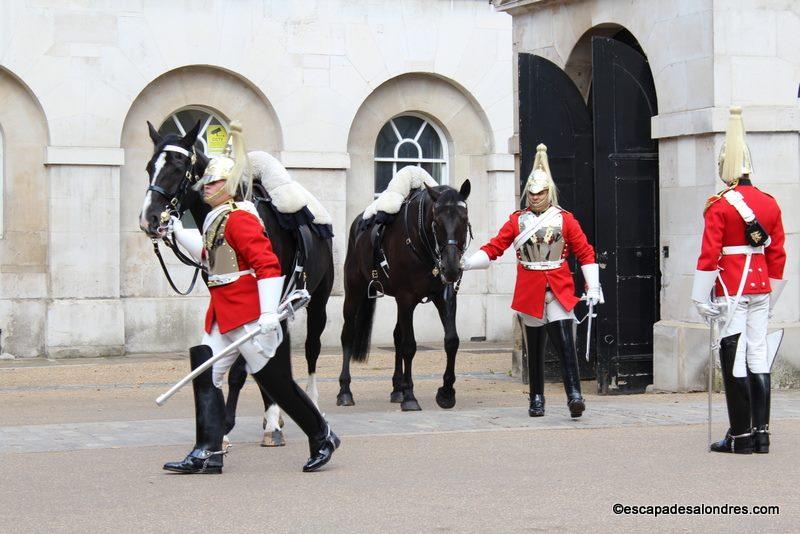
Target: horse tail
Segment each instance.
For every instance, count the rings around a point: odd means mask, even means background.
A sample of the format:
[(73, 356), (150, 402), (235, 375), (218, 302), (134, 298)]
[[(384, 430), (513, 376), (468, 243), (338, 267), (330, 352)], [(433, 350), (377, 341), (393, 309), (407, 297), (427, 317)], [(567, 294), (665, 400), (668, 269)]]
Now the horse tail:
[(374, 314), (376, 306), (376, 300), (368, 297), (365, 290), (359, 298), (358, 306), (353, 323), (352, 351), (351, 356), (352, 360), (359, 362), (366, 362), (369, 355), (374, 318)]
[[(351, 359), (357, 362), (366, 362), (369, 354), (375, 309), (376, 305), (375, 300), (368, 297), (367, 288), (359, 284), (348, 284), (345, 278), (345, 294), (354, 300), (355, 310), (346, 307), (345, 311), (352, 313), (352, 319), (345, 324), (350, 323), (349, 335)], [(345, 264), (345, 272), (349, 272), (348, 266), (352, 264), (352, 269), (357, 269), (357, 259), (355, 255), (355, 243), (358, 236), (358, 226), (361, 216), (357, 216), (351, 227), (348, 241), (348, 249)]]

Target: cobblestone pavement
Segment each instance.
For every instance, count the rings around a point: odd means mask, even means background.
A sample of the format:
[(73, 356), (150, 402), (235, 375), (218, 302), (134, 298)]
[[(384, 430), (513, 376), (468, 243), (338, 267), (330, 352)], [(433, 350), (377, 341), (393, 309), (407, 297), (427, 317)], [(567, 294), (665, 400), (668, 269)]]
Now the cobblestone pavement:
[[(368, 411), (340, 408), (326, 415), (334, 428), (343, 436), (372, 436), (474, 431), (486, 432), (516, 429), (584, 429), (701, 424), (707, 422), (707, 402), (703, 394), (674, 398), (669, 395), (646, 395), (593, 397), (583, 418), (571, 419), (565, 406), (551, 402), (544, 418), (528, 418), (525, 406), (443, 410), (435, 408), (413, 413), (401, 413), (394, 404), (381, 411)], [(49, 452), (156, 445), (176, 445), (190, 443), (194, 438), (193, 418), (130, 420), (121, 417), (116, 421), (0, 426), (0, 450), (7, 453)], [(772, 424), (784, 419), (800, 419), (800, 391), (777, 391), (773, 393)], [(98, 391), (135, 387), (123, 385), (92, 384), (88, 385), (24, 386), (0, 387), (0, 393), (42, 391), (75, 391), (88, 388)], [(260, 440), (260, 417), (240, 416), (231, 437), (233, 441), (252, 442)], [(461, 373), (460, 379), (470, 378), (474, 383), (503, 381), (517, 386), (517, 379), (489, 373)], [(712, 415), (714, 422), (721, 423), (727, 419), (724, 401), (720, 395), (715, 395)], [(138, 384), (137, 389), (152, 390), (152, 395), (169, 387), (171, 382)], [(390, 376), (370, 376), (360, 378), (358, 382), (390, 382)], [(417, 384), (438, 379), (438, 375), (417, 376)], [(300, 431), (288, 420), (287, 432), (295, 434)], [(333, 382), (333, 378), (321, 378), (320, 383)], [(647, 400), (636, 400), (643, 397), (652, 397)]]
[[(153, 400), (187, 372), (185, 356), (155, 356), (73, 361), (0, 362), (0, 464), (5, 480), (0, 486), (0, 532), (159, 532), (224, 530), (242, 532), (481, 532), (590, 531), (595, 532), (794, 531), (800, 519), (800, 494), (795, 490), (800, 471), (795, 449), (800, 439), (800, 391), (773, 391), (772, 412), (773, 447), (769, 455), (740, 456), (709, 454), (705, 448), (707, 397), (704, 393), (597, 396), (589, 382), (583, 384), (588, 410), (578, 421), (569, 418), (561, 384), (546, 384), (547, 416), (529, 419), (526, 411), (527, 387), (508, 375), (508, 350), (498, 347), (459, 353), (456, 408), (440, 410), (433, 401), (445, 363), (440, 348), (421, 352), (415, 360), (415, 386), (423, 411), (403, 414), (389, 399), (392, 353), (376, 350), (368, 364), (353, 367), (356, 407), (335, 407), (340, 359), (334, 352), (324, 355), (318, 368), (321, 406), (344, 443), (324, 471), (310, 476), (299, 471), (309, 451), (303, 434), (287, 419), (285, 448), (261, 449), (260, 396), (250, 380), (243, 391), (231, 450), (222, 477), (171, 476), (160, 469), (164, 461), (181, 459), (195, 439), (191, 391), (185, 389), (159, 409)], [(768, 516), (711, 514), (699, 517), (619, 515), (612, 510), (617, 505), (776, 505), (781, 511)], [(723, 394), (713, 395), (714, 439), (723, 436), (727, 421)], [(303, 362), (294, 362), (300, 384), (305, 382)]]

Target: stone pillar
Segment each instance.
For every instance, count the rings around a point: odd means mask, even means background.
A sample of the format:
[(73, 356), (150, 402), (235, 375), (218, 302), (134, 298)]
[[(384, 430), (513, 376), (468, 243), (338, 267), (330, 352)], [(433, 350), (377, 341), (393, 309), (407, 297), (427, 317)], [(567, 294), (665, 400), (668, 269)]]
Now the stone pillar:
[(45, 353), (49, 358), (123, 355), (125, 348), (124, 313), (120, 297), (119, 167), (123, 164), (123, 150), (118, 148), (62, 147), (47, 146), (44, 163), (48, 166), (50, 237), (48, 252), (48, 281), (51, 297), (47, 305), (45, 333)]

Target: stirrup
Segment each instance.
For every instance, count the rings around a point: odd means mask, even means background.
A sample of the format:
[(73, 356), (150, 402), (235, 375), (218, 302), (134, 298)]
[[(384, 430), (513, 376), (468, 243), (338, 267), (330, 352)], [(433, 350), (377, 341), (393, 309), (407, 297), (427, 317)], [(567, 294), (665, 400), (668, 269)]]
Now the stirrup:
[(368, 285), (367, 292), (368, 298), (373, 299), (381, 298), (385, 296), (384, 288), (379, 280), (371, 280)]

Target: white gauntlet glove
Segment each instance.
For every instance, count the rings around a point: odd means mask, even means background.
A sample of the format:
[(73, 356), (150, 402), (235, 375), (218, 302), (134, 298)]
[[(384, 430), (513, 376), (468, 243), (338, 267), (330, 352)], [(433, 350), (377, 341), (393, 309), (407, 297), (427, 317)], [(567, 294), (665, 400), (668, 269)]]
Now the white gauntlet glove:
[(587, 304), (594, 306), (604, 303), (604, 298), (599, 280), (599, 267), (597, 263), (581, 265), (582, 273), (587, 286), (586, 293)]
[(172, 215), (167, 226), (167, 236), (172, 235), (177, 243), (187, 251), (197, 263), (201, 261), (203, 245), (202, 237), (197, 229), (185, 229), (180, 219)]
[(258, 324), (262, 334), (266, 334), (275, 331), (280, 332), (280, 324), (277, 311), (283, 289), (283, 276), (257, 280), (261, 313)]
[(772, 290), (770, 294), (769, 305), (769, 317), (771, 318), (773, 314), (773, 309), (779, 298), (786, 284), (787, 280), (775, 279), (770, 278), (770, 283)]
[(487, 269), (490, 265), (490, 260), (486, 252), (482, 250), (479, 250), (467, 258), (462, 257), (461, 263), (461, 267), (463, 271), (479, 269)]
[(699, 314), (708, 321), (718, 318), (721, 313), (721, 307), (711, 300), (711, 291), (715, 286), (717, 275), (717, 271), (702, 271), (696, 270), (694, 278), (692, 292), (692, 300)]

